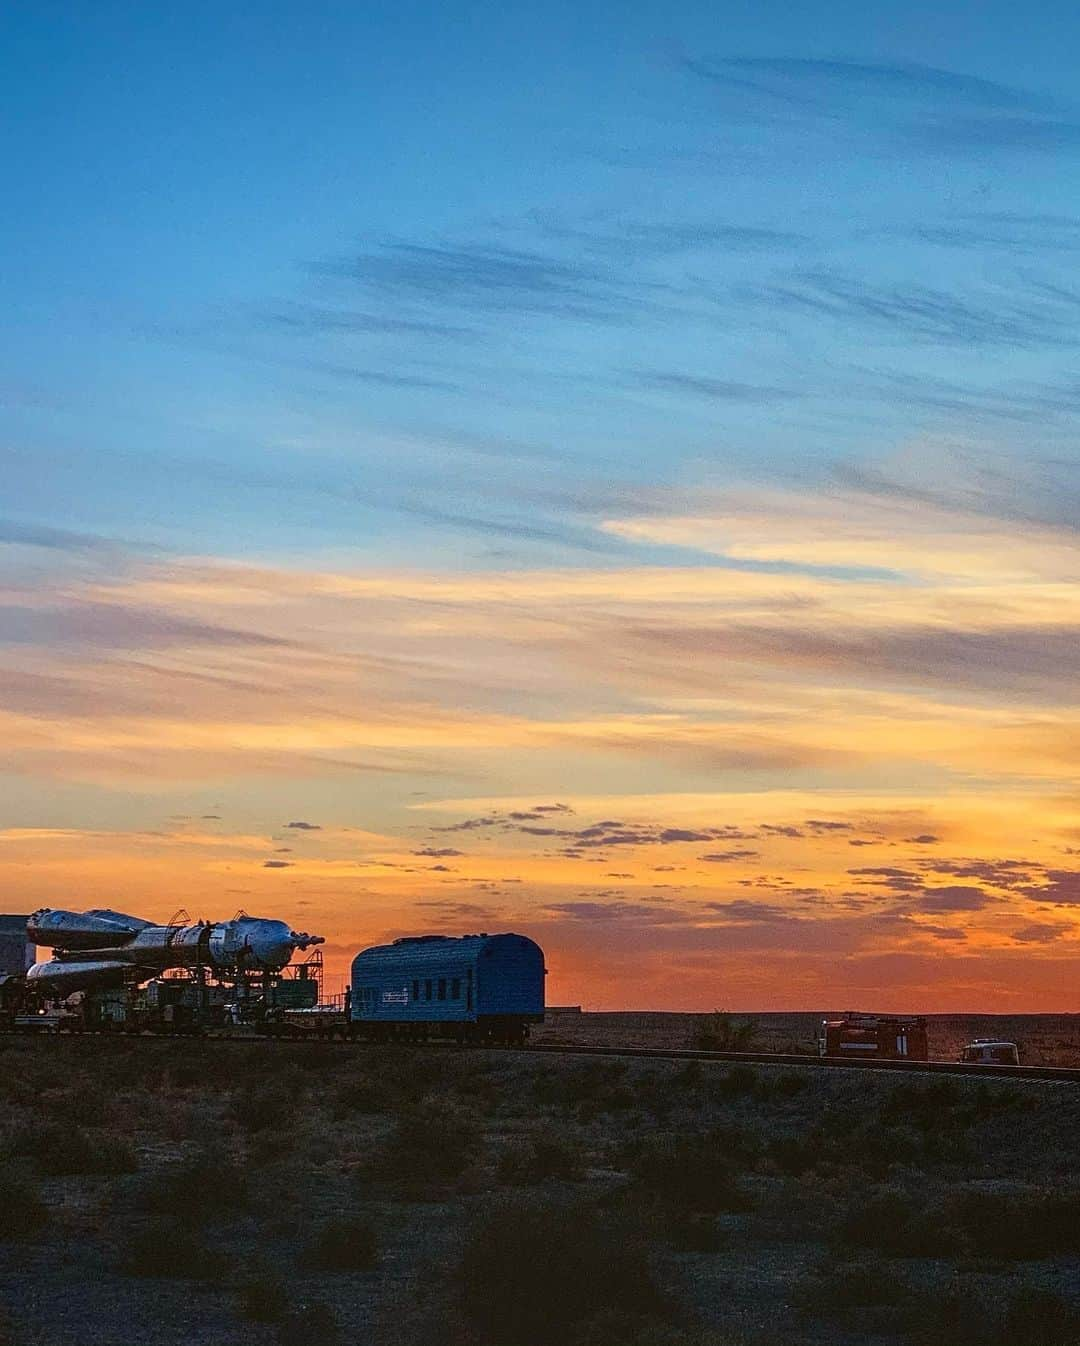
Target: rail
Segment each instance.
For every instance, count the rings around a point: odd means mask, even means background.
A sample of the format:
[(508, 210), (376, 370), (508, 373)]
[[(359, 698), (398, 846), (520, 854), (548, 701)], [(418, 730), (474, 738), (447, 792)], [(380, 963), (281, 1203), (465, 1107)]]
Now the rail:
[(1025, 1065), (998, 1065), (975, 1063), (834, 1057), (794, 1054), (605, 1046), (585, 1046), (540, 1043), (527, 1046), (524, 1050), (531, 1053), (551, 1053), (593, 1056), (614, 1056), (647, 1059), (664, 1059), (789, 1067), (881, 1070), (958, 1075), (974, 1075), (985, 1078), (1018, 1078), (1057, 1081), (1080, 1082), (1080, 1068)]
[[(485, 1044), (463, 1046), (446, 1041), (407, 1044), (445, 1050), (520, 1052), (533, 1055), (565, 1055), (755, 1065), (790, 1068), (847, 1069), (979, 1077), (985, 1079), (1023, 1079), (1040, 1081), (1080, 1083), (1080, 1068), (1026, 1065), (1000, 1065), (956, 1062), (824, 1057), (815, 1055), (623, 1046), (595, 1046), (540, 1042), (522, 1047), (501, 1047)], [(204, 1043), (287, 1045), (309, 1042), (329, 1047), (352, 1048), (367, 1046), (376, 1051), (386, 1050), (384, 1045), (313, 1033), (296, 1036), (210, 1030), (203, 1034), (183, 1034)], [(91, 1037), (138, 1038), (143, 1040), (170, 1039), (178, 1034), (145, 1032), (133, 1035), (87, 1031), (69, 1032), (45, 1031), (33, 1034), (36, 1041)], [(0, 1031), (0, 1037), (28, 1034), (25, 1025)]]

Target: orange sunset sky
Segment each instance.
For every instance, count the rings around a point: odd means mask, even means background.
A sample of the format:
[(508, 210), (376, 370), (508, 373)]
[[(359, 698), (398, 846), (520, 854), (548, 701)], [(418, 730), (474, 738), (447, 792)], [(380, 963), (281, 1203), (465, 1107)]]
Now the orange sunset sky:
[(133, 559), (112, 551), (42, 562), (40, 547), (18, 546), (26, 580), (16, 596), (34, 629), (4, 667), (2, 728), (12, 792), (0, 848), (7, 907), (111, 905), (151, 916), (226, 917), (241, 908), (325, 934), (332, 982), (358, 947), (407, 932), (517, 929), (548, 950), (550, 1001), (608, 1008), (796, 1008), (860, 1003), (924, 1009), (1072, 1009), (1080, 898), (1077, 762), (1080, 722), (1065, 674), (1080, 613), (1065, 530), (997, 521), (877, 488), (823, 495), (751, 491), (671, 502), (670, 511), (604, 520), (604, 533), (692, 543), (703, 552), (788, 566), (760, 571), (702, 565), (451, 571), (415, 567), (255, 565), (206, 556)]

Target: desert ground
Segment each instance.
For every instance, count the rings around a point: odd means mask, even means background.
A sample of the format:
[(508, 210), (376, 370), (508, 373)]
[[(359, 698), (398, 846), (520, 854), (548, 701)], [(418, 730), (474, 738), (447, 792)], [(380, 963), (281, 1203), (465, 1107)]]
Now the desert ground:
[[(986, 1015), (927, 1015), (930, 1059), (957, 1060), (962, 1046), (976, 1037), (1000, 1038), (1018, 1043), (1023, 1063), (1037, 1065), (1080, 1066), (1080, 1014)], [(574, 1045), (631, 1045), (660, 1048), (683, 1048), (695, 1046), (707, 1016), (688, 1013), (630, 1012), (582, 1013), (570, 1007), (548, 1011), (545, 1024), (533, 1030), (533, 1041)], [(817, 1013), (733, 1013), (724, 1016), (733, 1028), (741, 1031), (747, 1049), (814, 1055), (819, 1026), (823, 1018), (837, 1017), (839, 1011), (828, 1010)]]
[(391, 1346), (770, 1346), (781, 1343), (879, 1343), (886, 1346), (1073, 1346), (1080, 1341), (1080, 1090), (1070, 1084), (550, 1056), (481, 1051), (102, 1038), (4, 1041), (1, 1046), (0, 1298), (5, 1346), (325, 1346), (358, 1341)]

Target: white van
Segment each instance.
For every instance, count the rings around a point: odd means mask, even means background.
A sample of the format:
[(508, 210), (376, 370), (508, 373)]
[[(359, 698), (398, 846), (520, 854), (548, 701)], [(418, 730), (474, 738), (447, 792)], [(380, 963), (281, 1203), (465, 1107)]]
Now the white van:
[(1016, 1043), (1007, 1041), (977, 1038), (963, 1048), (960, 1057), (961, 1063), (991, 1065), (1019, 1065), (1019, 1053)]

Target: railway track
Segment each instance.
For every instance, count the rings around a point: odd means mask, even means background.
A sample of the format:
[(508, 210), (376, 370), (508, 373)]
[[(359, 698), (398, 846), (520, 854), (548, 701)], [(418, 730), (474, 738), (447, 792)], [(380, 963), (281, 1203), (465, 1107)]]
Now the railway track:
[[(448, 1050), (493, 1050), (538, 1055), (564, 1055), (729, 1064), (806, 1069), (846, 1069), (980, 1077), (984, 1079), (1021, 1079), (1048, 1082), (1080, 1083), (1080, 1067), (1053, 1067), (1029, 1065), (990, 1065), (954, 1062), (822, 1057), (815, 1055), (623, 1046), (595, 1046), (558, 1043), (537, 1043), (518, 1048), (479, 1044), (464, 1047), (451, 1042), (405, 1043)], [(0, 1029), (0, 1039), (33, 1037), (39, 1040), (69, 1040), (88, 1037), (130, 1041), (135, 1037), (144, 1041), (156, 1040), (259, 1045), (310, 1043), (345, 1049), (366, 1046), (377, 1048), (383, 1045), (356, 1039), (320, 1036), (271, 1036), (253, 1033), (232, 1033), (197, 1035), (150, 1033), (131, 1035), (107, 1033), (34, 1033)]]
[(983, 1078), (1007, 1078), (1080, 1083), (1080, 1068), (1025, 1065), (992, 1065), (952, 1062), (825, 1057), (795, 1054), (599, 1046), (581, 1046), (543, 1043), (528, 1046), (522, 1050), (531, 1053), (570, 1054), (588, 1056), (609, 1056), (645, 1059), (668, 1059), (782, 1067), (895, 1071), (914, 1073), (977, 1076)]

